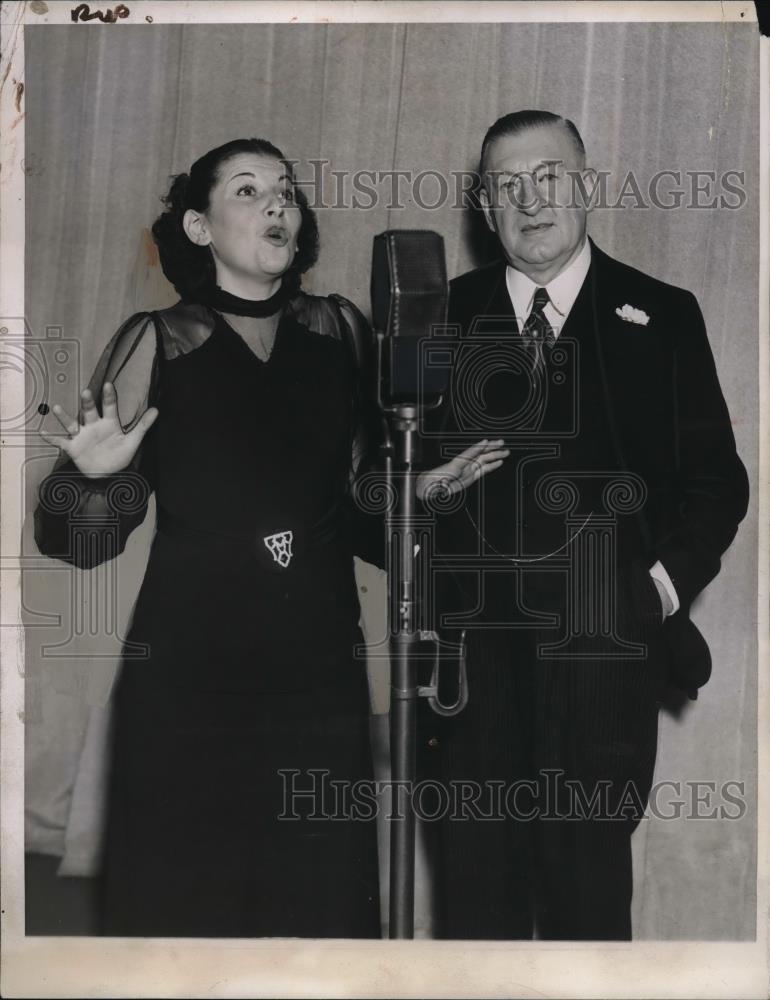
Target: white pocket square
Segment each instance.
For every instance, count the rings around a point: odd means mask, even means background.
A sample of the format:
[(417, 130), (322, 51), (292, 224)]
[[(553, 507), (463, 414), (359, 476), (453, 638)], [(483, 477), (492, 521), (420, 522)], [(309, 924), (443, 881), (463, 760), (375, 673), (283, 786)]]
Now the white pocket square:
[(616, 308), (615, 312), (619, 317), (625, 321), (634, 323), (646, 326), (649, 322), (650, 317), (642, 310), (636, 308), (626, 303), (622, 308)]

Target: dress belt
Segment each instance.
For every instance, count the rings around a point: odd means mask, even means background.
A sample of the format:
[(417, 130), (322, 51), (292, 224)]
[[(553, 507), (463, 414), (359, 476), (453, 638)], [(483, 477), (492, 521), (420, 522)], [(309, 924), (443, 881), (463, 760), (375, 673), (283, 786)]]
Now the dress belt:
[(226, 543), (235, 543), (251, 552), (270, 569), (288, 569), (294, 559), (313, 549), (333, 541), (339, 534), (339, 504), (335, 503), (314, 523), (308, 526), (290, 517), (275, 516), (256, 524), (252, 531), (229, 531), (225, 528), (210, 529), (193, 525), (157, 504), (157, 532), (170, 538), (186, 540), (211, 545)]

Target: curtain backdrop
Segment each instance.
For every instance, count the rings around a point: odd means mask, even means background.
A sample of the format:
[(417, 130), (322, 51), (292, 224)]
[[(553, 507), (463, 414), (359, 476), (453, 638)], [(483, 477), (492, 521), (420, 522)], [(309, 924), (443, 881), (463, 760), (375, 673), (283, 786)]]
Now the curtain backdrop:
[[(743, 782), (747, 810), (742, 819), (645, 820), (635, 837), (634, 932), (637, 938), (742, 939), (754, 937), (755, 879), (757, 488), (758, 45), (755, 25), (619, 24), (177, 26), (27, 27), (26, 32), (26, 314), (32, 337), (73, 341), (52, 398), (73, 399), (112, 332), (133, 311), (174, 302), (147, 234), (170, 178), (208, 149), (237, 136), (265, 136), (299, 161), (299, 176), (311, 177), (310, 160), (327, 159), (325, 196), (334, 202), (332, 171), (397, 170), (450, 172), (474, 169), (485, 128), (501, 113), (528, 107), (552, 109), (574, 120), (584, 136), (591, 165), (610, 171), (610, 193), (633, 168), (642, 189), (659, 170), (743, 171), (747, 201), (740, 210), (638, 208), (596, 209), (589, 230), (604, 250), (668, 282), (692, 289), (701, 303), (739, 446), (753, 485), (752, 506), (720, 574), (697, 604), (694, 616), (713, 650), (714, 676), (697, 701), (662, 716), (657, 780)], [(37, 558), (28, 523), (24, 542), (30, 561), (23, 590), (27, 622), (27, 848), (66, 856), (64, 871), (86, 871), (93, 859), (105, 712), (120, 642), (143, 569), (152, 530), (150, 517), (116, 565), (83, 574)], [(450, 277), (482, 262), (491, 249), (473, 212), (446, 205), (431, 211), (438, 183), (427, 176), (416, 199), (408, 186), (402, 189), (403, 208), (389, 207), (386, 196), (372, 209), (318, 209), (323, 250), (306, 286), (313, 293), (340, 292), (367, 311), (372, 236), (386, 228), (431, 228), (443, 234)], [(364, 566), (358, 572), (371, 639), (383, 628), (383, 578)], [(30, 447), (25, 485), (28, 507), (53, 458), (47, 447)], [(93, 610), (112, 592), (116, 602), (72, 632), (72, 594)], [(375, 709), (382, 712), (387, 683), (380, 660), (371, 672)]]

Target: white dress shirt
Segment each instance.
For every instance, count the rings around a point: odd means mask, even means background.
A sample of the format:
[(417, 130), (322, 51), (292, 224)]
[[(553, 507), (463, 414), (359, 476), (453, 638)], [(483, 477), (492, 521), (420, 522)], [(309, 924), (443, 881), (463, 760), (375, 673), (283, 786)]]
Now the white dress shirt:
[[(589, 241), (584, 239), (583, 245), (577, 256), (550, 282), (544, 286), (539, 285), (522, 272), (508, 266), (506, 272), (506, 285), (520, 331), (522, 330), (531, 311), (536, 290), (540, 287), (546, 287), (550, 302), (545, 306), (544, 313), (557, 339), (576, 300), (590, 267), (591, 253)], [(662, 585), (672, 601), (672, 608), (669, 614), (675, 613), (680, 605), (678, 595), (671, 579), (661, 562), (657, 561), (649, 570), (651, 576)]]
[(590, 244), (586, 238), (578, 255), (546, 286), (539, 285), (522, 272), (508, 266), (506, 272), (506, 282), (509, 295), (520, 331), (522, 330), (531, 311), (535, 292), (540, 287), (546, 287), (550, 300), (544, 311), (549, 324), (553, 329), (557, 338), (576, 300), (589, 269), (591, 260)]

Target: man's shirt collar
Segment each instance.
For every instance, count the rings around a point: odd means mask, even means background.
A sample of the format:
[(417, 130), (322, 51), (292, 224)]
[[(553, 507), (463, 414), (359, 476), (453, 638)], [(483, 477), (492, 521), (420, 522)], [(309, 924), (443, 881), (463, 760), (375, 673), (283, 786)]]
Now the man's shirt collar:
[(549, 283), (545, 286), (539, 285), (522, 272), (508, 266), (506, 270), (506, 284), (520, 330), (530, 313), (536, 289), (543, 286), (547, 289), (550, 301), (546, 309), (546, 316), (558, 335), (566, 320), (578, 295), (589, 269), (591, 260), (590, 243), (586, 237), (581, 250), (572, 262)]

